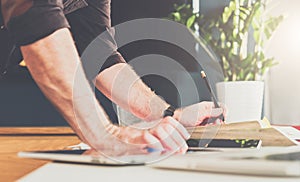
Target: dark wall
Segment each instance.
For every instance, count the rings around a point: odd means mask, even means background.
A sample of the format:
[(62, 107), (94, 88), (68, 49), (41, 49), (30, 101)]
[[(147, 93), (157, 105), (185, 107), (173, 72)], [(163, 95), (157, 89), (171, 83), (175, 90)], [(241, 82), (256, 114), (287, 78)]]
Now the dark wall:
[(173, 6), (176, 2), (178, 4), (187, 3), (191, 1), (192, 0), (112, 0), (112, 24), (114, 25), (125, 22), (126, 21), (139, 18), (157, 18), (166, 17), (169, 13), (173, 11)]
[(22, 69), (17, 70), (13, 74), (11, 73), (9, 78), (0, 82), (0, 121), (0, 126), (32, 126), (30, 125), (39, 126), (46, 126), (66, 125), (66, 122), (60, 116), (57, 112), (40, 91), (36, 84), (32, 80), (26, 69)]

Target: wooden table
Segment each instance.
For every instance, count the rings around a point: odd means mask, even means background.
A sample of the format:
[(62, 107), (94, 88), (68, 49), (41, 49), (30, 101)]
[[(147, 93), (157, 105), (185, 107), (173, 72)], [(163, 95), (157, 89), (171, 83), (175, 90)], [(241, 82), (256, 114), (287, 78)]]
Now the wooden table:
[(63, 149), (67, 146), (71, 145), (78, 144), (80, 141), (71, 129), (67, 127), (27, 128), (7, 128), (3, 127), (5, 128), (0, 128), (0, 181), (14, 181), (36, 169), (41, 166), (45, 164), (50, 161), (35, 160), (33, 159), (23, 159), (18, 157), (17, 154), (20, 151), (45, 150), (56, 150)]
[[(17, 154), (20, 151), (45, 150), (56, 150), (63, 149), (67, 146), (71, 145), (78, 144), (80, 141), (71, 129), (67, 127), (51, 127), (43, 128), (39, 127), (37, 128), (0, 128), (0, 181), (14, 181), (29, 173), (45, 164), (49, 162), (49, 161), (36, 160), (32, 159), (23, 159), (18, 157)], [(300, 129), (300, 127), (297, 128)]]

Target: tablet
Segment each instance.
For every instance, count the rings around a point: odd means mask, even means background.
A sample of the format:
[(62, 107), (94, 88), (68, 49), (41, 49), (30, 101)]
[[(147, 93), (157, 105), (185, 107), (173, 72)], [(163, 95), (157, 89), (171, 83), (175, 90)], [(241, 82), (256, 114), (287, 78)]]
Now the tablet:
[(116, 166), (137, 165), (143, 165), (157, 161), (167, 157), (171, 155), (170, 153), (163, 153), (165, 154), (158, 153), (154, 153), (134, 155), (107, 156), (103, 153), (90, 150), (57, 150), (53, 151), (41, 151), (19, 152), (18, 156), (22, 158), (29, 158), (54, 161), (70, 163), (90, 164), (97, 165)]
[(262, 143), (262, 141), (261, 140), (249, 139), (199, 139), (189, 139), (187, 142), (189, 149), (205, 148), (209, 149), (210, 148), (216, 148), (214, 149), (223, 148), (232, 148), (230, 149), (239, 148), (260, 148)]

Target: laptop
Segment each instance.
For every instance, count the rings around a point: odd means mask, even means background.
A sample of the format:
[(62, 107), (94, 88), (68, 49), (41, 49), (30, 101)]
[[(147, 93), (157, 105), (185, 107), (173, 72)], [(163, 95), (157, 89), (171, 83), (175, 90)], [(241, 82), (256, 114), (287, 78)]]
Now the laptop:
[(291, 147), (264, 147), (258, 150), (254, 149), (245, 149), (226, 151), (217, 153), (201, 152), (193, 152), (182, 156), (176, 155), (167, 159), (150, 165), (151, 167), (156, 168), (163, 169), (184, 170), (200, 172), (221, 173), (237, 174), (242, 175), (269, 176), (273, 176), (282, 177), (286, 176), (291, 177), (300, 177), (300, 146), (295, 146)]

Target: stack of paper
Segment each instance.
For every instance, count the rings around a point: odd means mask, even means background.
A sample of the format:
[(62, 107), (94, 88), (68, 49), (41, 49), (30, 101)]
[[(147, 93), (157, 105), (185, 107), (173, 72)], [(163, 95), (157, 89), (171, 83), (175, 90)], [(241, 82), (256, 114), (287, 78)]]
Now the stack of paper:
[(212, 126), (214, 125), (208, 126), (201, 126), (194, 128), (189, 128), (190, 133), (192, 133), (191, 139), (207, 139), (207, 137), (217, 139), (258, 139), (262, 140), (262, 146), (292, 146), (297, 145), (297, 142), (275, 128), (265, 122), (253, 121), (249, 121), (251, 122), (247, 122), (233, 123), (220, 125)]

